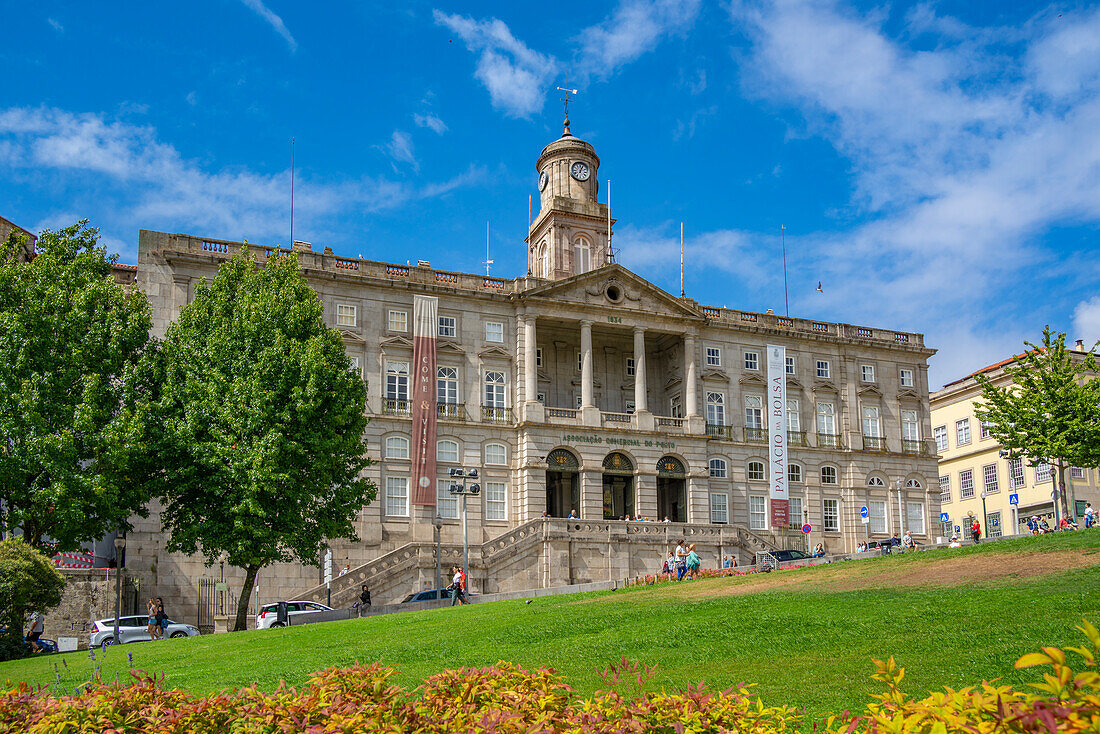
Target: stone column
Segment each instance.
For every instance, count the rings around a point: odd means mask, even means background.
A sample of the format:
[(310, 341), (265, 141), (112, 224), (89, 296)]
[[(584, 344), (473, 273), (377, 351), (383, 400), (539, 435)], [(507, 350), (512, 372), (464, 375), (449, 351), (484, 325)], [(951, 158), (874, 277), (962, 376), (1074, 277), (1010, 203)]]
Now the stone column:
[(537, 400), (537, 370), (536, 347), (536, 319), (534, 315), (527, 315), (525, 324), (524, 363), (525, 383), (525, 398), (528, 402)]
[(601, 470), (591, 470), (583, 467), (580, 476), (581, 508), (581, 518), (585, 520), (603, 520), (603, 483)]
[(685, 416), (690, 417), (699, 415), (697, 388), (696, 342), (694, 334), (687, 334), (684, 338), (685, 359), (684, 374), (684, 384)]
[(645, 349), (645, 329), (641, 327), (634, 327), (634, 334), (635, 387), (634, 385), (635, 408), (636, 412), (648, 411), (647, 402), (647, 383)]
[(582, 407), (594, 407), (593, 366), (592, 341), (592, 321), (584, 320), (581, 324), (582, 379)]

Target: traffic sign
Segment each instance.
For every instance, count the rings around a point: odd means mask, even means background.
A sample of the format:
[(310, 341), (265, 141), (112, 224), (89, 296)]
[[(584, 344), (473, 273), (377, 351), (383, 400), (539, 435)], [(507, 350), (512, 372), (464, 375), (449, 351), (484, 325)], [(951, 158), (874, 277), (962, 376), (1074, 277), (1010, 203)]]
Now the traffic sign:
[(994, 517), (990, 518), (989, 524), (993, 527), (998, 527), (1000, 524), (1000, 519), (997, 517)]
[(1013, 493), (1009, 495), (1009, 501), (1010, 505), (1019, 505), (1019, 497), (1018, 493)]
[(869, 522), (869, 518), (865, 516), (863, 517), (861, 517), (861, 522), (864, 524), (868, 524)]
[(941, 512), (940, 519), (941, 524), (946, 524), (950, 522), (950, 518), (948, 513)]
[(862, 506), (860, 509), (860, 516), (863, 518), (867, 518), (869, 514), (869, 511), (867, 506)]
[(811, 525), (807, 523), (802, 526), (802, 532), (806, 534), (810, 533), (812, 528), (811, 529)]
[(961, 532), (961, 528), (959, 525), (955, 525), (954, 528), (954, 532), (955, 534), (959, 534)]

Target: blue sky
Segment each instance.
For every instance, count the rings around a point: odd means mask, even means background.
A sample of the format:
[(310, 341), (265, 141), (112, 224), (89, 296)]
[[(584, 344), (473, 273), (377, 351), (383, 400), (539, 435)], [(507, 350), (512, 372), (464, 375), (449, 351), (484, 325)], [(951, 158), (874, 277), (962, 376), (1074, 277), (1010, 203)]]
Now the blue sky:
[(557, 85), (579, 88), (572, 110), (573, 132), (593, 143), (601, 157), (601, 191), (610, 178), (621, 262), (672, 293), (678, 289), (679, 223), (685, 224), (688, 295), (706, 304), (756, 310), (784, 308), (779, 232), (785, 224), (792, 315), (923, 332), (939, 353), (932, 361), (933, 387), (1008, 355), (1049, 324), (1091, 343), (1100, 338), (1100, 6), (962, 2), (862, 4), (825, 0), (711, 3), (688, 0), (623, 0), (618, 3), (293, 3), (288, 0), (199, 0), (189, 3), (22, 3), (0, 0), (7, 31), (0, 53), (0, 214), (34, 231), (89, 217), (124, 262), (135, 262), (138, 229), (148, 228), (267, 243), (288, 241), (290, 138), (297, 138), (296, 237), (347, 255), (392, 261), (427, 259), (436, 267), (474, 272), (483, 269), (486, 220), (490, 221), (494, 276), (526, 273), (527, 196), (536, 193), (535, 157), (562, 130)]

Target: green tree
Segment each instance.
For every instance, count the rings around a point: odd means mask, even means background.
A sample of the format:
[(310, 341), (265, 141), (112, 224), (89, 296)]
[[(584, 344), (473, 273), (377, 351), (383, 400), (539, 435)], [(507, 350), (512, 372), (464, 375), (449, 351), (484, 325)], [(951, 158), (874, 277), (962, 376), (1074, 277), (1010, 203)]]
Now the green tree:
[(140, 289), (127, 292), (112, 279), (113, 256), (97, 245), (97, 230), (83, 221), (55, 232), (45, 231), (37, 242), (37, 255), (27, 262), (21, 238), (14, 236), (0, 246), (0, 411), (0, 529), (7, 533), (18, 529), (29, 544), (48, 551), (69, 550), (128, 525), (127, 518), (142, 513), (147, 497), (133, 476), (143, 458), (128, 439), (127, 395), (133, 395), (131, 378), (148, 345), (150, 306)]
[(65, 579), (42, 553), (18, 537), (0, 541), (0, 623), (7, 627), (0, 645), (0, 660), (18, 656), (24, 653), (23, 635), (26, 613), (33, 611), (44, 611), (60, 604)]
[(1027, 350), (1004, 369), (1010, 381), (1002, 386), (995, 385), (988, 375), (977, 375), (975, 379), (983, 387), (982, 402), (974, 409), (978, 418), (987, 423), (991, 434), (1013, 458), (1026, 457), (1030, 466), (1047, 463), (1051, 465), (1060, 498), (1063, 517), (1070, 515), (1065, 480), (1065, 467), (1070, 466), (1095, 466), (1100, 464), (1100, 381), (1092, 379), (1097, 369), (1095, 345), (1085, 355), (1065, 349), (1066, 333), (1054, 333), (1048, 325), (1044, 330), (1041, 346), (1025, 341)]
[(294, 560), (315, 565), (327, 538), (354, 538), (353, 519), (358, 511), (375, 497), (376, 487), (359, 473), (370, 464), (364, 443), (366, 386), (347, 358), (340, 332), (323, 324), (321, 300), (300, 274), (295, 255), (270, 258), (261, 270), (246, 249), (221, 267), (211, 284), (199, 284), (194, 299), (169, 328), (157, 359), (159, 392), (153, 405), (151, 448), (161, 465), (162, 522), (170, 535), (168, 549), (190, 553), (200, 552), (210, 564), (224, 552), (229, 564), (244, 570), (245, 578), (238, 605), (235, 630), (246, 630), (248, 602), (258, 570), (270, 564)]

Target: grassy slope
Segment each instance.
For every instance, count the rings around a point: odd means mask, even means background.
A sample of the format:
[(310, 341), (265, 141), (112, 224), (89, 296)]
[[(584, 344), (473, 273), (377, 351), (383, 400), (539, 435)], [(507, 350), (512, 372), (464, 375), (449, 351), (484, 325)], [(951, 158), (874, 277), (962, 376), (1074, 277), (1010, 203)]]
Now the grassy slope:
[[(907, 668), (906, 687), (916, 694), (944, 685), (963, 686), (998, 677), (1017, 682), (1036, 680), (1037, 672), (1012, 670), (1016, 657), (1039, 646), (1078, 644), (1081, 638), (1073, 627), (1084, 616), (1100, 624), (1100, 553), (1100, 531), (1015, 540), (952, 551), (940, 551), (783, 572), (766, 577), (769, 585), (798, 576), (800, 583), (744, 595), (712, 596), (734, 585), (760, 583), (761, 577), (699, 581), (682, 585), (489, 604), (295, 628), (132, 645), (110, 650), (102, 664), (105, 679), (126, 670), (126, 652), (133, 652), (135, 667), (166, 675), (168, 684), (201, 693), (253, 682), (271, 689), (282, 679), (298, 686), (312, 669), (377, 659), (398, 668), (406, 686), (448, 667), (484, 665), (503, 658), (530, 667), (546, 664), (555, 667), (583, 694), (603, 686), (597, 670), (623, 655), (660, 668), (647, 687), (678, 687), (704, 679), (715, 687), (751, 681), (767, 702), (796, 704), (815, 712), (862, 707), (876, 687), (869, 679), (871, 657), (893, 656)], [(1095, 565), (1018, 580), (1011, 578), (949, 586), (874, 586), (880, 574), (921, 574), (947, 558), (1067, 549), (1095, 558)], [(0, 678), (42, 684), (53, 683), (55, 656), (0, 664)], [(87, 680), (91, 664), (86, 653), (71, 653), (61, 669), (63, 687)], [(834, 590), (829, 583), (850, 585), (854, 576), (873, 588)]]

